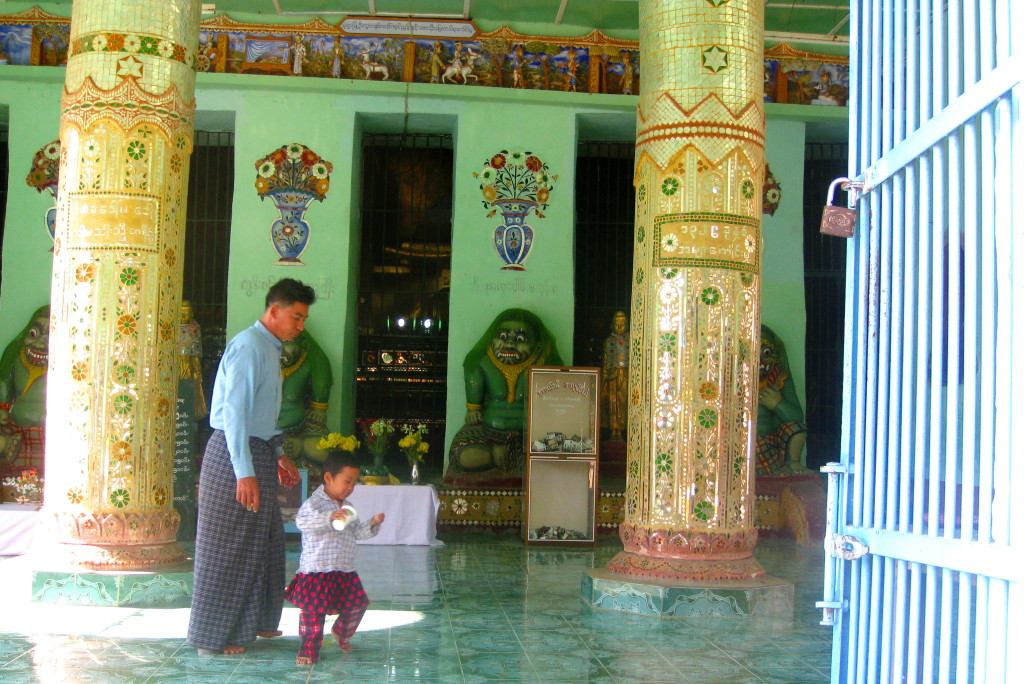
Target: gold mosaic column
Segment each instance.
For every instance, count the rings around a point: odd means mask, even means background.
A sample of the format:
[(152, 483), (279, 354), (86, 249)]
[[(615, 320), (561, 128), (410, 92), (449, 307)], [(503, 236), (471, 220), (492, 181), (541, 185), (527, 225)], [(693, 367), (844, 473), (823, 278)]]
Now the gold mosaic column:
[(755, 434), (760, 308), (761, 192), (764, 176), (763, 43), (763, 0), (640, 0), (640, 42), (643, 83), (639, 102), (635, 183), (637, 192), (629, 390), (628, 463), (625, 520), (619, 531), (625, 548), (606, 567), (615, 574), (673, 580), (742, 579), (764, 574), (751, 554), (755, 544), (752, 454)]
[(63, 556), (79, 567), (98, 569), (144, 569), (185, 559), (185, 554), (175, 541), (179, 518), (172, 505), (178, 328), (187, 183), (194, 114), (194, 62), (198, 40), (199, 2), (191, 0), (75, 0), (61, 122), (61, 173), (52, 283), (50, 351), (46, 439), (47, 475), (43, 521)]

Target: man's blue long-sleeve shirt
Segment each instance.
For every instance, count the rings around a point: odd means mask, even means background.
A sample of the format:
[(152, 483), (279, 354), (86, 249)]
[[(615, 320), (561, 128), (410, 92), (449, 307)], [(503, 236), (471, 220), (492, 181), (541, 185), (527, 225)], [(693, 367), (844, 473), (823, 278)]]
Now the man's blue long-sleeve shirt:
[(268, 440), (282, 432), (276, 426), (281, 403), (282, 385), (280, 362), (281, 341), (268, 331), (262, 323), (258, 321), (234, 337), (228, 344), (218, 367), (211, 403), (210, 426), (224, 431), (233, 469), (237, 479), (255, 476), (249, 444), (249, 436)]

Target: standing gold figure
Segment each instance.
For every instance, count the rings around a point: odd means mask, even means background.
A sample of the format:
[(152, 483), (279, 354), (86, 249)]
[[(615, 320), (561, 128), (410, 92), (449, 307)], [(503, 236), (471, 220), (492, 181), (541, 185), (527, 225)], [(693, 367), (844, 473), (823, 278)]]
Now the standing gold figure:
[(602, 397), (602, 419), (603, 427), (609, 428), (609, 441), (623, 441), (627, 417), (628, 357), (628, 317), (624, 311), (617, 311), (612, 318), (612, 334), (605, 340), (603, 350), (602, 377), (601, 393)]

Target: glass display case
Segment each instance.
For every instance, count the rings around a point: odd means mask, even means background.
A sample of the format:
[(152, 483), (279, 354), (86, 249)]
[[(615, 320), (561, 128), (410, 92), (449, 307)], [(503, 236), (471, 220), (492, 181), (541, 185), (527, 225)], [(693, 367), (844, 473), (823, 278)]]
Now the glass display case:
[(524, 536), (528, 545), (590, 546), (595, 544), (598, 459), (600, 388), (600, 369), (572, 367), (534, 367), (529, 372), (527, 423), (524, 437), (526, 457)]

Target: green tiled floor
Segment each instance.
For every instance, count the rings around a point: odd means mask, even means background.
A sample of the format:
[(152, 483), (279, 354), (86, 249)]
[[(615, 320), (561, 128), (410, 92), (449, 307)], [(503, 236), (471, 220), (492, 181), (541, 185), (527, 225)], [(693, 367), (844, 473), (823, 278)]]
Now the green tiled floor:
[[(769, 573), (792, 582), (797, 586), (793, 619), (710, 618), (694, 619), (657, 619), (590, 609), (580, 599), (581, 574), (587, 568), (602, 567), (622, 546), (612, 537), (593, 550), (526, 549), (518, 539), (482, 535), (449, 537), (445, 548), (360, 546), (357, 567), (373, 602), (347, 656), (325, 645), (321, 661), (312, 668), (295, 666), (298, 612), (286, 605), (284, 619), (286, 637), (254, 643), (243, 656), (198, 656), (183, 640), (188, 618), (188, 609), (89, 608), (28, 603), (23, 559), (0, 560), (0, 585), (6, 588), (0, 608), (0, 682), (242, 682), (453, 682), (525, 681), (530, 682), (828, 682), (831, 634), (812, 605), (820, 596), (823, 563), (821, 547), (800, 547), (787, 540), (763, 540), (755, 553)], [(297, 546), (292, 544), (289, 555), (289, 571), (297, 564)]]

